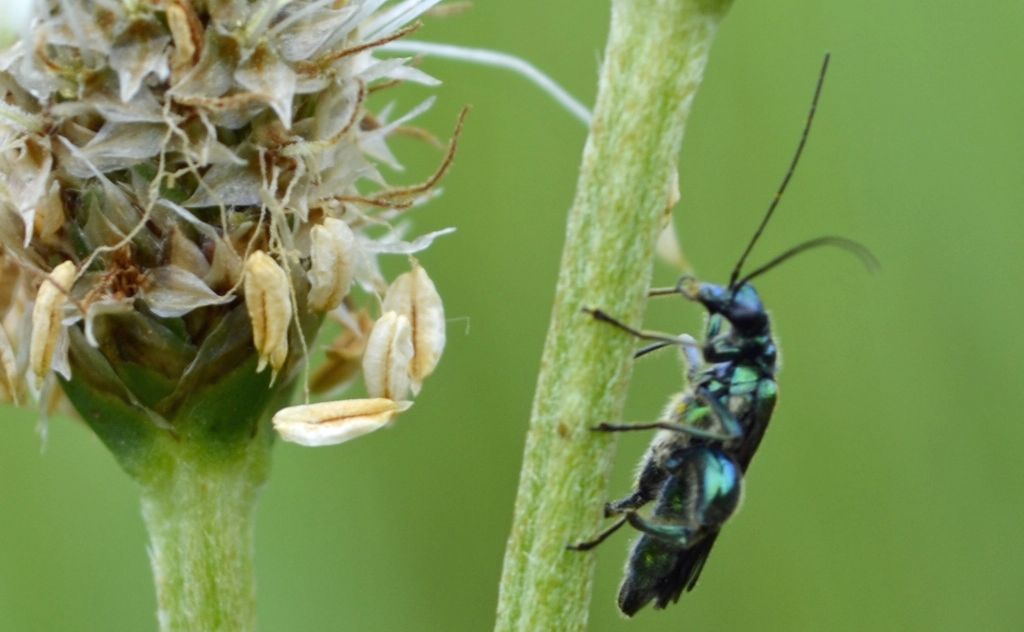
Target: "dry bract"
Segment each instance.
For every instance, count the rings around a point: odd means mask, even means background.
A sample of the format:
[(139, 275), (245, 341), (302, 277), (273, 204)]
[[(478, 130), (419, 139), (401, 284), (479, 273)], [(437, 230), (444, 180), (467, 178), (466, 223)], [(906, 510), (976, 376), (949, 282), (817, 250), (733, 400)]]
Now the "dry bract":
[(363, 369), (367, 392), (370, 396), (398, 400), (405, 399), (409, 392), (411, 384), (409, 369), (413, 354), (412, 334), (408, 318), (393, 311), (385, 312), (375, 324), (368, 341), (363, 360)]
[(388, 425), (397, 414), (408, 409), (412, 403), (380, 398), (346, 400), (288, 407), (274, 415), (273, 426), (284, 440), (307, 446), (318, 446), (338, 444), (374, 431)]
[(254, 344), (259, 354), (258, 372), (262, 371), (269, 362), (275, 375), (281, 368), (288, 356), (288, 331), (292, 316), (292, 308), (289, 292), (289, 281), (286, 273), (271, 257), (262, 251), (256, 251), (249, 256), (245, 264), (245, 300), (252, 325)]

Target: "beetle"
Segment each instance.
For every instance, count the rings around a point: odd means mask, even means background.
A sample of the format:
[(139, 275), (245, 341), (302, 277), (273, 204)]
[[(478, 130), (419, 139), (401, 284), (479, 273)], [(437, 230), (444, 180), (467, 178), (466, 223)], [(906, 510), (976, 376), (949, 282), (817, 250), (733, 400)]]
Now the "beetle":
[[(685, 274), (673, 288), (651, 290), (650, 296), (677, 295), (700, 304), (708, 314), (703, 343), (690, 336), (638, 330), (598, 309), (584, 309), (594, 318), (651, 343), (636, 352), (636, 358), (666, 347), (679, 347), (686, 362), (688, 387), (671, 399), (659, 422), (597, 425), (594, 430), (604, 432), (658, 430), (643, 458), (633, 494), (605, 505), (605, 517), (619, 516), (615, 522), (593, 539), (568, 546), (571, 550), (590, 551), (627, 523), (642, 534), (631, 550), (618, 598), (619, 609), (629, 617), (653, 600), (659, 609), (678, 600), (683, 591), (693, 590), (722, 526), (735, 512), (741, 502), (743, 479), (771, 419), (778, 396), (778, 351), (771, 327), (771, 321), (752, 280), (802, 252), (824, 246), (839, 247), (856, 255), (872, 270), (878, 263), (866, 247), (844, 237), (826, 236), (800, 243), (750, 273), (742, 274), (743, 265), (773, 215), (791, 179), (807, 141), (829, 63), (829, 55), (825, 56), (801, 138), (784, 178), (761, 221), (733, 269), (727, 286), (704, 282)], [(653, 502), (650, 517), (643, 517), (638, 510)]]

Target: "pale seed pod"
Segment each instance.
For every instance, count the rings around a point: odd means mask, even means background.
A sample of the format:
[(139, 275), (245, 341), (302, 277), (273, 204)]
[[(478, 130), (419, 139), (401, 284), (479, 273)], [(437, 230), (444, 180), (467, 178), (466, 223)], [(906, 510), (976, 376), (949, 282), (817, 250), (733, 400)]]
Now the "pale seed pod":
[(63, 309), (76, 274), (76, 265), (71, 261), (65, 261), (52, 270), (49, 276), (42, 282), (37, 293), (32, 315), (30, 341), (29, 364), (32, 373), (39, 384), (47, 376), (53, 364), (54, 354), (58, 347), (61, 338)]
[(397, 400), (405, 399), (411, 389), (409, 369), (413, 354), (413, 348), (410, 324), (408, 318), (393, 311), (388, 311), (377, 320), (369, 337), (363, 359), (363, 373), (369, 397)]
[(252, 324), (254, 345), (259, 353), (257, 372), (261, 372), (269, 362), (275, 376), (284, 364), (288, 354), (288, 331), (292, 316), (292, 308), (289, 292), (289, 280), (286, 273), (273, 258), (262, 251), (255, 251), (246, 260), (244, 268), (245, 280), (245, 300)]
[(413, 354), (409, 369), (413, 393), (418, 393), (425, 378), (431, 374), (437, 365), (443, 352), (446, 340), (445, 319), (442, 300), (433, 282), (419, 263), (413, 260), (412, 270), (399, 276), (390, 286), (385, 296), (382, 309), (388, 311), (394, 311), (408, 318), (412, 332)]
[(324, 219), (323, 224), (313, 227), (311, 231), (311, 267), (309, 273), (311, 288), (309, 294), (309, 306), (317, 312), (327, 312), (337, 308), (350, 291), (355, 273), (357, 240), (355, 235), (346, 222), (330, 217)]
[(369, 433), (388, 425), (398, 413), (408, 410), (412, 403), (381, 398), (370, 398), (327, 402), (287, 407), (273, 416), (273, 426), (283, 440), (307, 446), (319, 446), (339, 444)]

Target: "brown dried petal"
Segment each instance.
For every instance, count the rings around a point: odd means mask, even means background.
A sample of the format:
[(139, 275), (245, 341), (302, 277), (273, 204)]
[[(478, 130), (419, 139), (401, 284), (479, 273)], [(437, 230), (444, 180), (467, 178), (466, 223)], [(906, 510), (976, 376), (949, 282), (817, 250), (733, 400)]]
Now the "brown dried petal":
[(248, 257), (245, 264), (245, 300), (252, 324), (254, 344), (260, 356), (257, 372), (262, 371), (269, 362), (275, 375), (285, 363), (288, 353), (288, 331), (292, 316), (292, 308), (289, 291), (289, 281), (286, 273), (270, 256), (261, 251), (257, 251)]
[(436, 367), (443, 352), (446, 340), (445, 319), (441, 298), (434, 284), (425, 271), (417, 262), (413, 261), (413, 270), (399, 276), (389, 288), (385, 296), (382, 309), (397, 312), (407, 317), (412, 328), (412, 342), (414, 351), (409, 370), (412, 380), (412, 387), (414, 394), (419, 392), (422, 382)]
[(283, 440), (307, 446), (335, 445), (377, 430), (389, 424), (397, 414), (406, 410), (411, 406), (411, 402), (399, 402), (381, 398), (371, 398), (328, 402), (288, 407), (273, 416), (273, 425)]
[(409, 369), (413, 354), (412, 336), (408, 317), (389, 310), (375, 324), (369, 338), (363, 360), (363, 372), (368, 394), (372, 397), (382, 397), (395, 400), (401, 400), (407, 397), (411, 384)]

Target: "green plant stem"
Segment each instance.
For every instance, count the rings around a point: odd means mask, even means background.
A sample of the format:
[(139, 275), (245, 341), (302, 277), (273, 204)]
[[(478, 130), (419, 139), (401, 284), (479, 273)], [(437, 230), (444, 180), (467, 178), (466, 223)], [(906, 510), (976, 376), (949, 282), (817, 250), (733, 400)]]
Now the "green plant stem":
[(496, 629), (500, 631), (552, 630), (573, 631), (586, 628), (594, 563), (592, 554), (566, 551), (566, 544), (594, 535), (600, 522), (614, 447), (613, 439), (589, 432), (594, 424), (620, 418), (631, 368), (632, 339), (581, 313), (582, 306), (598, 306), (632, 324), (641, 320), (657, 236), (668, 221), (676, 162), (692, 100), (701, 81), (713, 38), (732, 0), (613, 0), (611, 25), (591, 131), (585, 147), (575, 201), (570, 212), (551, 324), (546, 340), (527, 440), (512, 530), (507, 547), (499, 599)]
[(150, 555), (157, 591), (159, 627), (162, 632), (239, 632), (255, 630), (255, 599), (253, 529), (254, 511), (258, 490), (266, 476), (269, 459), (269, 443), (257, 439), (228, 455), (207, 453), (187, 444), (164, 446), (173, 456), (163, 461), (166, 469), (149, 475), (143, 487), (143, 515), (150, 537)]

